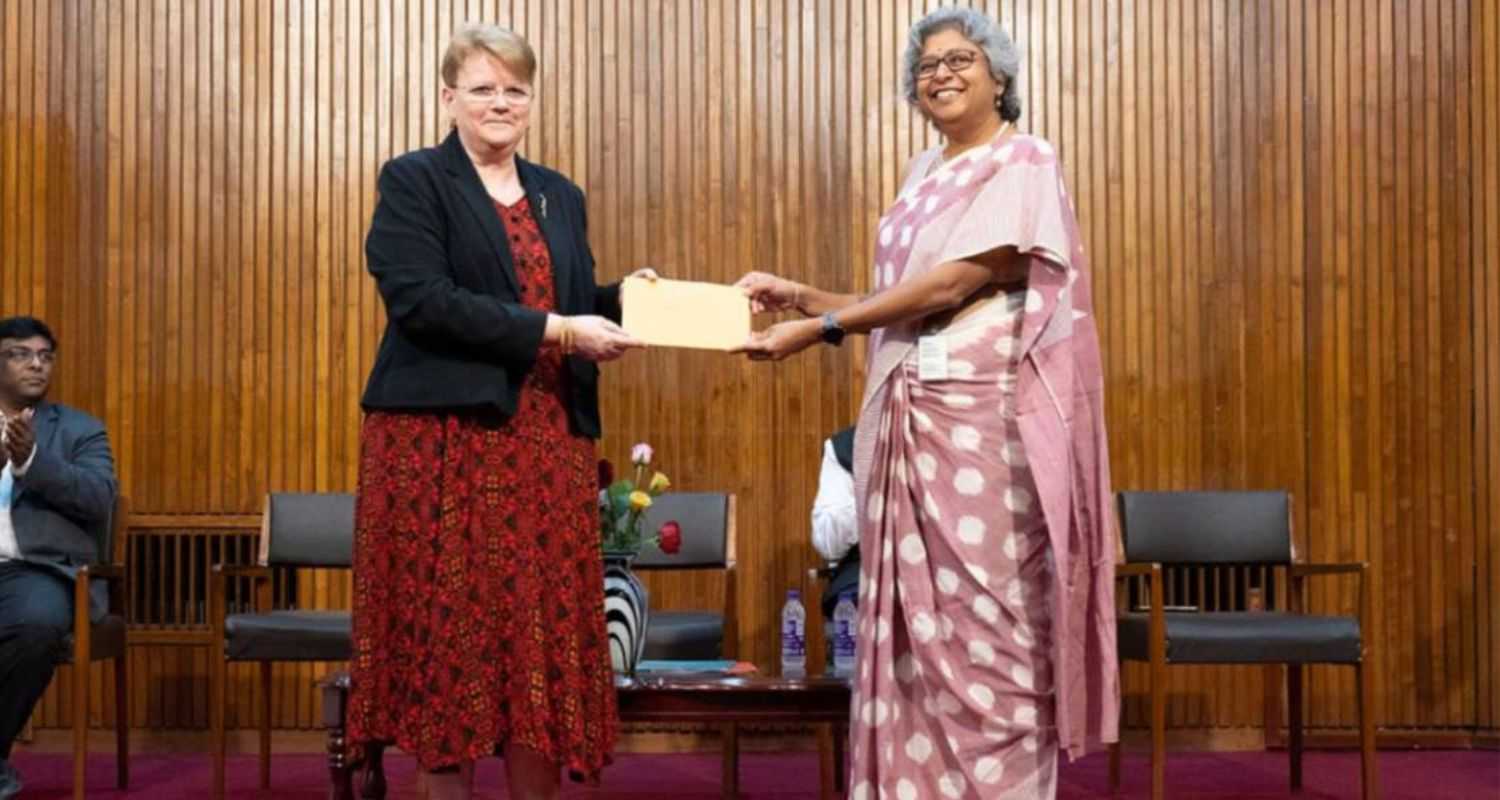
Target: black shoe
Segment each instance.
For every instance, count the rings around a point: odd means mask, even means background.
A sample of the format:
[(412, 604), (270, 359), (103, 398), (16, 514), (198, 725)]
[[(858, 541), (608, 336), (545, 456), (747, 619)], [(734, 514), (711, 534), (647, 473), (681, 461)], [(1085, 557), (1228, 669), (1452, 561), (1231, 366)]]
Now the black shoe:
[(16, 769), (8, 760), (0, 759), (0, 800), (8, 800), (18, 795), (23, 787), (20, 775)]

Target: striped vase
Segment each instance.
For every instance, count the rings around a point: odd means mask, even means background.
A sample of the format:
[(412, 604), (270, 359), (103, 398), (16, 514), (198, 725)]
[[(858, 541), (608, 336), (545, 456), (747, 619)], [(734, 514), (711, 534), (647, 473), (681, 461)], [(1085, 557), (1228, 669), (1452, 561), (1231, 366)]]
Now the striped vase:
[(629, 551), (606, 551), (603, 556), (604, 565), (605, 613), (611, 660), (614, 671), (632, 677), (644, 651), (646, 630), (649, 619), (649, 598), (647, 590), (630, 568), (637, 553)]

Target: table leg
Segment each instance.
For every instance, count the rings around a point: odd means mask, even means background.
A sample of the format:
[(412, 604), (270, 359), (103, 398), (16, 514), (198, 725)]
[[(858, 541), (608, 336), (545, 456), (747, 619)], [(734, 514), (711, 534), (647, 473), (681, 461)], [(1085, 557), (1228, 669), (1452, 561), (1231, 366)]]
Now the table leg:
[(352, 785), (353, 766), (347, 755), (345, 727), (347, 688), (338, 684), (336, 680), (331, 680), (321, 685), (324, 721), (327, 728), (327, 741), (326, 746), (330, 779), (329, 800), (354, 800)]
[(816, 725), (817, 731), (819, 762), (819, 797), (823, 800), (832, 800), (836, 797), (833, 743), (835, 734), (833, 723)]
[(836, 723), (833, 726), (833, 747), (834, 785), (836, 794), (842, 794), (848, 791), (846, 784), (847, 775), (846, 752), (846, 744), (849, 738), (848, 724)]
[(738, 732), (737, 725), (733, 722), (722, 725), (722, 750), (723, 772), (721, 784), (722, 788), (722, 797), (726, 800), (737, 800), (739, 796), (738, 779), (739, 752), (738, 747)]

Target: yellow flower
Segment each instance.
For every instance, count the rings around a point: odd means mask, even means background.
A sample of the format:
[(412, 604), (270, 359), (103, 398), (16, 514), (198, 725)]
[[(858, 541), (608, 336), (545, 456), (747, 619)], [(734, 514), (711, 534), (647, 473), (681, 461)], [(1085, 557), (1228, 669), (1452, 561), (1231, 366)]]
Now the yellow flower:
[(653, 476), (648, 487), (648, 491), (653, 495), (659, 494), (667, 490), (671, 487), (671, 483), (667, 476), (660, 472), (656, 472)]
[(630, 506), (633, 511), (639, 512), (644, 510), (652, 505), (652, 498), (645, 492), (637, 490), (629, 494)]

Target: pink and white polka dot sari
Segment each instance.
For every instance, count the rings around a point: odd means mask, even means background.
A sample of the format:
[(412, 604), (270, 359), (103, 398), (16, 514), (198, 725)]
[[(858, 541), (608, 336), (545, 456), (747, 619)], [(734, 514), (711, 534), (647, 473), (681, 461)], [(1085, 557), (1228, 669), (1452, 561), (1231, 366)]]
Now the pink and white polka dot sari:
[(855, 460), (863, 558), (857, 666), (851, 724), (851, 798), (869, 799), (1053, 797), (1059, 749), (1079, 756), (1088, 744), (1114, 740), (1118, 706), (1112, 575), (1114, 554), (1097, 342), (1082, 244), (1054, 150), (1041, 138), (1003, 137), (940, 165), (938, 149), (916, 157), (901, 195), (879, 223), (874, 285), (880, 291), (944, 263), (1012, 246), (1030, 261), (1025, 290), (996, 296), (939, 330), (916, 323), (885, 328), (872, 335), (866, 395), (858, 427)]

